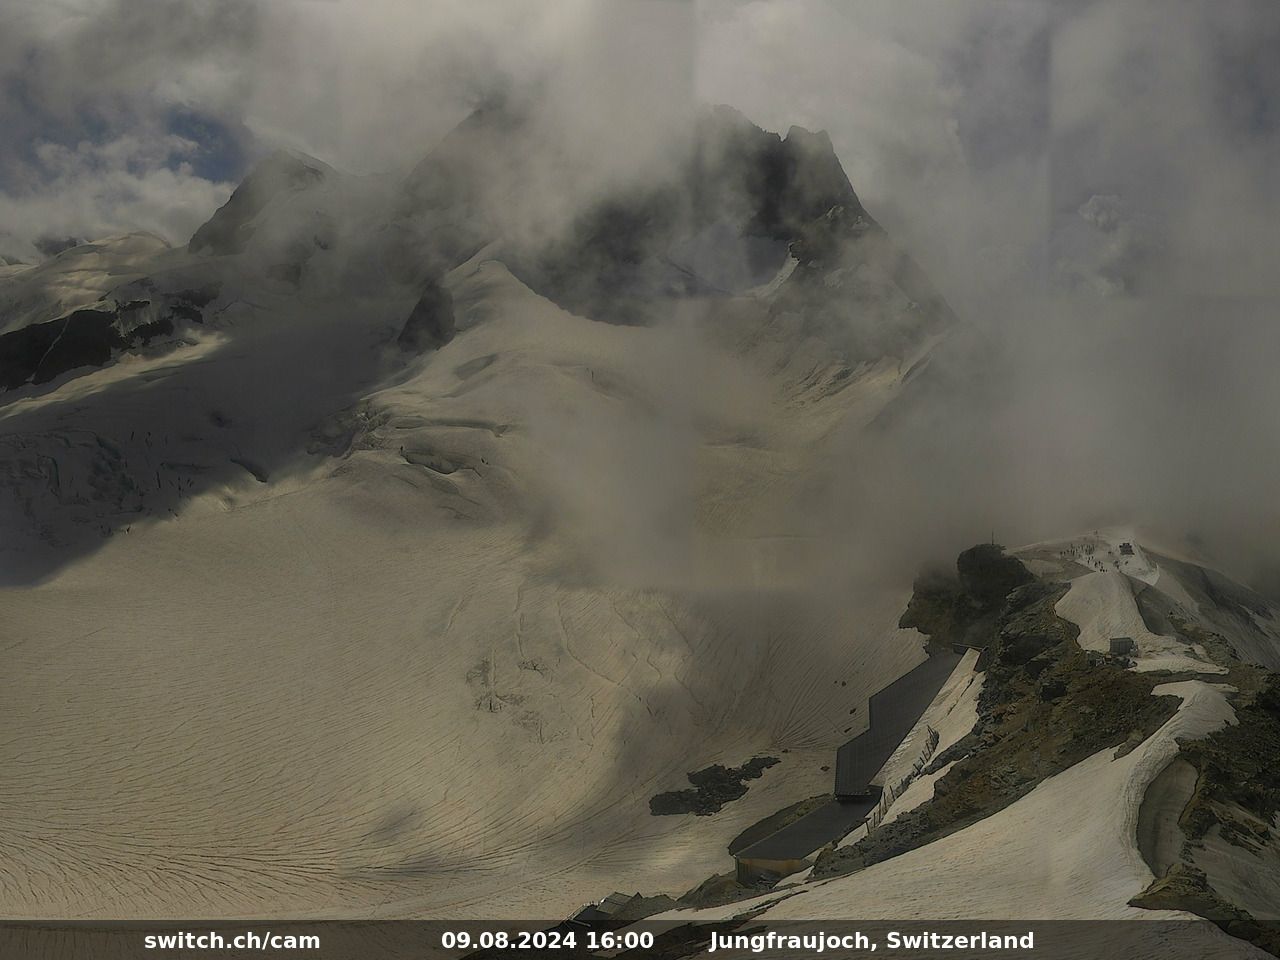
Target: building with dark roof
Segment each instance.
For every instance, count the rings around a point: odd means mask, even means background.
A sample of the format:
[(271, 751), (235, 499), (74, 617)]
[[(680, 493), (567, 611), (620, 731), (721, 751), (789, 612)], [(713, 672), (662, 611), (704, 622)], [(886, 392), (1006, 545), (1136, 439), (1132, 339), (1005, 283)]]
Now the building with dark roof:
[(1129, 637), (1115, 637), (1110, 639), (1109, 646), (1109, 653), (1114, 656), (1127, 656), (1132, 654), (1136, 649), (1135, 641)]
[(739, 882), (748, 883), (767, 877), (781, 878), (811, 866), (819, 853), (863, 823), (879, 804), (883, 789), (871, 783), (935, 698), (963, 657), (958, 651), (939, 652), (869, 698), (869, 728), (838, 748), (833, 799), (797, 820), (734, 854)]

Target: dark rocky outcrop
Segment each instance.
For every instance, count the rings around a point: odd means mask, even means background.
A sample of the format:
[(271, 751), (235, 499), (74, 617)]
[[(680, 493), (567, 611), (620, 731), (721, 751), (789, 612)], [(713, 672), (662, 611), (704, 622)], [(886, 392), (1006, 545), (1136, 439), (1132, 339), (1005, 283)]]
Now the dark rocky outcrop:
[(763, 130), (729, 107), (718, 107), (698, 117), (689, 154), (674, 177), (619, 192), (585, 210), (556, 242), (513, 258), (512, 269), (526, 283), (567, 309), (598, 319), (627, 324), (645, 323), (672, 298), (727, 294), (689, 258), (699, 236), (719, 224), (730, 231), (719, 243), (736, 248), (728, 256), (751, 260), (742, 272), (765, 280), (783, 265), (789, 244), (799, 240), (808, 224), (836, 207), (869, 221), (826, 136), (794, 127), (784, 137)]
[(1242, 688), (1235, 706), (1236, 723), (1182, 746), (1182, 755), (1192, 763), (1199, 775), (1199, 788), (1182, 817), (1182, 824), (1192, 841), (1202, 838), (1216, 823), (1228, 841), (1247, 847), (1267, 843), (1266, 830), (1259, 832), (1229, 813), (1235, 806), (1249, 812), (1262, 824), (1273, 823), (1280, 812), (1280, 675), (1243, 665), (1234, 670), (1230, 678)]
[(452, 295), (439, 282), (432, 280), (427, 283), (397, 338), (398, 345), (405, 350), (419, 353), (433, 349), (437, 349), (450, 341), (456, 332)]
[(658, 794), (649, 800), (652, 815), (672, 815), (690, 813), (705, 816), (717, 813), (725, 804), (746, 795), (747, 789), (745, 781), (759, 778), (765, 769), (780, 762), (776, 757), (754, 757), (738, 768), (728, 768), (718, 764), (687, 774), (688, 779), (695, 788)]
[(202, 322), (204, 307), (217, 295), (215, 290), (190, 290), (175, 294), (121, 302), (108, 300), (89, 308), (76, 310), (58, 319), (29, 325), (0, 336), (0, 389), (9, 390), (28, 383), (41, 384), (71, 370), (88, 366), (101, 367), (122, 350), (150, 346), (155, 340), (171, 336), (180, 322)]
[[(539, 170), (530, 170), (529, 155), (545, 158), (547, 145), (520, 106), (496, 100), (460, 123), (404, 181), (397, 222), (387, 228), (384, 264), (399, 278), (415, 283), (422, 264), (444, 272), (491, 241), (502, 241), (502, 260), (522, 282), (571, 312), (612, 323), (644, 324), (663, 316), (678, 298), (735, 296), (776, 278), (791, 254), (801, 263), (779, 290), (773, 309), (801, 326), (796, 340), (813, 333), (852, 357), (902, 355), (929, 329), (954, 318), (915, 262), (894, 245), (861, 204), (826, 134), (793, 127), (783, 136), (759, 128), (735, 110), (721, 105), (695, 117), (688, 141), (672, 148), (675, 161), (666, 175), (625, 185), (586, 205), (567, 223), (527, 230), (525, 202), (540, 190)], [(566, 177), (581, 165), (572, 143), (559, 144)]]
[(0, 388), (12, 389), (29, 382), (43, 383), (73, 368), (89, 365), (100, 366), (110, 359), (114, 351), (127, 345), (117, 329), (115, 313), (101, 310), (82, 309), (58, 320), (30, 325), (0, 337)]
[(324, 179), (327, 168), (318, 161), (278, 150), (259, 162), (234, 191), (226, 203), (216, 211), (213, 216), (196, 231), (189, 242), (188, 249), (193, 253), (220, 256), (243, 252), (254, 231), (254, 220), (272, 198), (283, 193), (301, 190)]
[(89, 242), (84, 237), (63, 236), (43, 236), (36, 239), (32, 244), (44, 258), (51, 258), (67, 250)]
[(977, 545), (962, 552), (957, 559), (955, 575), (942, 571), (928, 571), (916, 579), (912, 597), (899, 622), (901, 629), (915, 628), (936, 643), (947, 645), (961, 643), (971, 646), (986, 647), (997, 617), (1007, 599), (1018, 589), (1033, 583), (1035, 579), (1020, 561), (1006, 555), (1002, 546), (993, 543)]
[(379, 265), (395, 280), (412, 286), (427, 276), (444, 274), (505, 233), (501, 215), (506, 206), (499, 198), (511, 198), (517, 205), (529, 188), (520, 180), (527, 158), (526, 139), (536, 136), (524, 115), (498, 98), (478, 108), (447, 134), (435, 148), (422, 159), (401, 184), (391, 219), (375, 242)]
[[(1264, 635), (1257, 632), (1256, 623), (1275, 617), (1275, 606), (1262, 596), (1218, 571), (1146, 550), (1147, 557), (1171, 572), (1183, 586), (1198, 609), (1204, 612), (1204, 620), (1214, 636), (1196, 636), (1195, 642), (1214, 642), (1213, 637), (1225, 642), (1233, 657), (1280, 673), (1280, 650)], [(1166, 604), (1160, 604), (1159, 595), (1152, 591), (1143, 591), (1137, 598), (1144, 618), (1150, 617), (1157, 628), (1154, 632), (1186, 632), (1187, 624), (1161, 623), (1177, 613)]]
[(914, 584), (913, 594), (897, 625), (903, 629), (915, 629), (929, 637), (932, 642), (944, 646), (962, 643), (981, 646), (986, 634), (974, 629), (983, 612), (974, 600), (965, 594), (955, 576), (943, 571), (933, 570), (918, 576)]
[(962, 552), (957, 559), (957, 572), (962, 589), (984, 609), (994, 609), (1017, 588), (1033, 581), (1034, 577), (1018, 559), (1006, 555), (1003, 547), (997, 544), (991, 543), (977, 545)]
[(1204, 872), (1186, 863), (1180, 862), (1174, 864), (1163, 877), (1156, 879), (1145, 891), (1129, 900), (1130, 905), (1155, 910), (1183, 910), (1208, 919), (1231, 936), (1250, 942), (1276, 956), (1280, 956), (1280, 932), (1259, 923), (1252, 915), (1219, 896), (1213, 888)]
[(851, 216), (868, 217), (844, 172), (826, 132), (812, 132), (793, 125), (784, 137), (757, 127), (739, 112), (727, 106), (717, 106), (700, 118), (696, 134), (694, 160), (687, 179), (696, 217), (707, 220), (727, 215), (743, 219), (743, 233), (766, 235), (789, 242), (797, 239), (806, 226), (836, 206), (848, 210)]
[[(1143, 741), (1173, 714), (1179, 701), (1173, 696), (1152, 696), (1152, 689), (1166, 678), (1124, 670), (1118, 665), (1093, 663), (1077, 642), (1078, 628), (1057, 616), (1055, 606), (1067, 586), (1038, 580), (998, 547), (988, 544), (961, 554), (958, 577), (949, 592), (913, 598), (909, 611), (940, 630), (954, 631), (955, 610), (961, 610), (962, 629), (970, 641), (987, 649), (986, 677), (978, 701), (978, 722), (970, 734), (932, 759), (930, 772), (954, 764), (934, 786), (934, 797), (850, 846), (822, 856), (815, 867), (815, 877), (842, 875), (915, 849), (992, 815), (1026, 794), (1039, 782), (1102, 750)], [(999, 592), (1016, 583), (1005, 596)]]
[(1189, 764), (1195, 775), (1194, 789), (1177, 819), (1179, 836), (1183, 838), (1182, 859), (1175, 862), (1130, 904), (1156, 910), (1182, 909), (1206, 918), (1230, 934), (1280, 957), (1280, 928), (1266, 918), (1254, 916), (1215, 889), (1214, 880), (1195, 864), (1196, 851), (1215, 828), (1223, 841), (1241, 848), (1244, 856), (1255, 856), (1275, 847), (1275, 831), (1269, 827), (1280, 812), (1280, 675), (1236, 659), (1225, 640), (1185, 621), (1171, 617), (1169, 626), (1184, 640), (1201, 644), (1231, 671), (1222, 679), (1233, 689), (1232, 704), (1236, 720), (1201, 739), (1179, 741), (1181, 762)]

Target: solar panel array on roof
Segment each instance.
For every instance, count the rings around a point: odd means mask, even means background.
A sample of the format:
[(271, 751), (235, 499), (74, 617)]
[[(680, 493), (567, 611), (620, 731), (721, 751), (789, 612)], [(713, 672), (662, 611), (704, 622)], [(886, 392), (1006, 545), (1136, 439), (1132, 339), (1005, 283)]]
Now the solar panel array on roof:
[(869, 728), (840, 747), (837, 752), (834, 793), (839, 797), (863, 797), (868, 795), (870, 781), (898, 747), (949, 677), (961, 657), (952, 650), (937, 653), (871, 697), (869, 701)]
[(837, 752), (836, 796), (819, 808), (735, 854), (740, 864), (744, 861), (802, 861), (827, 844), (843, 836), (864, 821), (879, 802), (882, 789), (869, 783), (917, 722), (961, 660), (961, 653), (947, 651), (934, 654), (927, 660), (871, 697), (869, 703), (870, 728), (845, 744)]

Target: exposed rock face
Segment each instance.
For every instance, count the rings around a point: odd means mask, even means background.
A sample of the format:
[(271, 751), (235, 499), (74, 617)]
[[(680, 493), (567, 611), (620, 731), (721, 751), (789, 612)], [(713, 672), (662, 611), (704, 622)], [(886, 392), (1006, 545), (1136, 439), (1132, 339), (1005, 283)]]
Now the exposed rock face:
[(277, 151), (258, 163), (235, 190), (227, 202), (192, 235), (188, 248), (193, 253), (221, 256), (243, 252), (254, 231), (254, 220), (272, 198), (282, 193), (297, 191), (325, 179), (326, 167), (317, 161), (305, 160), (294, 154)]
[(728, 845), (729, 854), (734, 855), (827, 804), (831, 799), (829, 794), (821, 794), (792, 804), (760, 820), (737, 835)]
[(688, 779), (695, 788), (658, 794), (650, 799), (650, 810), (653, 815), (669, 815), (689, 813), (704, 817), (718, 812), (724, 805), (745, 795), (748, 789), (745, 781), (759, 778), (765, 769), (780, 762), (776, 757), (754, 757), (740, 767), (728, 768), (718, 764), (687, 774)]
[(727, 270), (710, 268), (708, 247), (716, 247), (721, 258), (743, 260), (740, 271), (747, 285), (767, 281), (781, 268), (787, 257), (787, 245), (799, 240), (807, 225), (836, 207), (848, 211), (850, 218), (870, 222), (840, 165), (825, 133), (811, 133), (794, 126), (785, 137), (764, 131), (730, 108), (720, 106), (699, 117), (691, 150), (675, 176), (664, 181), (637, 185), (585, 210), (555, 243), (514, 256), (512, 269), (521, 279), (560, 305), (587, 316), (618, 323), (645, 323), (672, 297), (723, 296), (736, 291), (721, 287)]
[[(1018, 559), (1005, 555), (1003, 546), (995, 544), (980, 544), (961, 553), (957, 559), (956, 576), (941, 572), (926, 573), (917, 578), (912, 597), (898, 624), (902, 628), (915, 628), (940, 644), (965, 643), (972, 646), (986, 646), (997, 615), (1007, 600), (1013, 604), (1013, 593), (1033, 582), (1035, 578)], [(1028, 598), (1022, 597), (1018, 603), (1025, 604)]]
[(68, 236), (61, 237), (51, 236), (45, 236), (37, 239), (33, 244), (39, 253), (47, 258), (53, 257), (62, 252), (88, 242), (85, 238)]
[(998, 605), (1014, 590), (1033, 581), (1034, 577), (1018, 559), (1006, 555), (1002, 546), (995, 544), (980, 544), (962, 552), (957, 559), (957, 571), (962, 589), (985, 609), (990, 609)]
[(26, 326), (64, 317), (75, 310), (94, 308), (106, 296), (125, 301), (149, 296), (144, 290), (117, 294), (112, 291), (143, 280), (152, 265), (150, 261), (171, 248), (161, 237), (142, 231), (79, 244), (24, 269), (0, 268), (6, 274), (0, 284), (0, 333), (9, 333)]
[[(1061, 772), (1101, 750), (1147, 738), (1174, 714), (1178, 698), (1151, 693), (1162, 677), (1128, 671), (1111, 664), (1094, 666), (1076, 641), (1078, 628), (1056, 615), (1055, 604), (1067, 588), (1038, 580), (1000, 548), (987, 543), (962, 554), (963, 581), (985, 601), (957, 587), (955, 594), (978, 613), (969, 628), (969, 638), (990, 651), (985, 680), (978, 701), (978, 721), (972, 732), (934, 757), (926, 771), (933, 772), (954, 764), (934, 785), (934, 797), (853, 844), (820, 857), (813, 872), (816, 878), (848, 873), (915, 849), (1004, 809), (1048, 777)], [(995, 592), (1026, 574), (1027, 581), (996, 601)], [(990, 603), (995, 613), (983, 614), (978, 603)]]
[[(1184, 743), (1182, 752), (1200, 775), (1198, 791), (1183, 812), (1181, 822), (1192, 842), (1199, 841), (1216, 826), (1230, 843), (1246, 848), (1260, 848), (1276, 843), (1266, 825), (1276, 823), (1280, 805), (1280, 675), (1241, 665), (1230, 676), (1242, 689), (1235, 705), (1236, 723), (1199, 740)], [(1248, 700), (1247, 686), (1257, 687)]]
[(504, 186), (514, 181), (525, 165), (525, 158), (511, 153), (507, 148), (527, 137), (538, 136), (526, 110), (504, 94), (488, 98), (446, 135), (415, 167), (406, 178), (402, 188), (405, 202), (411, 207), (442, 207), (461, 200), (479, 202), (487, 179), (495, 178)]
[[(690, 140), (667, 176), (622, 186), (577, 212), (567, 224), (536, 231), (537, 242), (523, 240), (522, 210), (540, 186), (523, 160), (532, 150), (546, 150), (517, 109), (500, 104), (477, 111), (454, 131), (413, 172), (403, 185), (399, 221), (388, 232), (387, 264), (405, 262), (399, 273), (413, 280), (412, 265), (425, 263), (444, 273), (489, 242), (500, 242), (504, 264), (532, 289), (574, 313), (611, 323), (644, 324), (662, 317), (679, 298), (736, 296), (779, 279), (771, 308), (795, 342), (816, 335), (853, 360), (904, 354), (929, 330), (955, 318), (912, 259), (895, 246), (863, 207), (843, 170), (827, 135), (793, 127), (783, 136), (763, 130), (729, 107), (717, 107), (698, 116)], [(571, 145), (564, 145), (566, 171), (574, 169)], [(786, 278), (789, 256), (799, 263)]]
[(1163, 877), (1158, 879), (1146, 890), (1129, 901), (1131, 905), (1154, 910), (1183, 910), (1208, 919), (1233, 937), (1251, 942), (1274, 955), (1280, 955), (1280, 934), (1259, 924), (1252, 915), (1225, 900), (1214, 891), (1204, 872), (1185, 863), (1180, 862), (1173, 865)]
[(696, 156), (690, 180), (698, 217), (717, 216), (728, 210), (747, 215), (743, 232), (767, 235), (789, 241), (796, 239), (805, 226), (838, 205), (855, 217), (867, 216), (840, 164), (827, 134), (792, 126), (785, 137), (762, 130), (733, 108), (718, 106), (702, 119), (698, 130)]
[(419, 353), (432, 349), (437, 349), (450, 341), (456, 332), (452, 297), (446, 289), (436, 281), (429, 281), (419, 298), (398, 337), (397, 342), (402, 349)]
[(116, 327), (117, 316), (114, 312), (87, 309), (76, 311), (58, 320), (30, 325), (0, 338), (0, 387), (11, 389), (28, 382), (43, 383), (70, 369), (87, 365), (100, 366), (109, 360), (114, 350), (125, 347), (128, 343)]
[(58, 319), (29, 325), (0, 336), (0, 390), (10, 390), (27, 383), (45, 383), (68, 371), (85, 366), (103, 366), (121, 350), (152, 344), (155, 339), (173, 335), (176, 322), (202, 322), (202, 308), (216, 296), (215, 291), (184, 291), (183, 293), (123, 301), (105, 300), (91, 308), (76, 310)]
[(938, 644), (971, 643), (977, 645), (986, 635), (970, 638), (971, 629), (982, 613), (976, 602), (962, 591), (957, 580), (943, 572), (930, 572), (916, 578), (912, 597), (898, 624), (901, 629), (916, 629)]
[[(1236, 656), (1248, 662), (1263, 666), (1274, 672), (1280, 672), (1280, 648), (1257, 630), (1257, 624), (1276, 620), (1273, 605), (1253, 591), (1231, 580), (1219, 572), (1148, 551), (1148, 556), (1173, 573), (1199, 609), (1206, 612), (1205, 617), (1210, 628), (1225, 639)], [(1167, 617), (1168, 610), (1155, 614)], [(1170, 630), (1176, 628), (1178, 624), (1169, 624)]]

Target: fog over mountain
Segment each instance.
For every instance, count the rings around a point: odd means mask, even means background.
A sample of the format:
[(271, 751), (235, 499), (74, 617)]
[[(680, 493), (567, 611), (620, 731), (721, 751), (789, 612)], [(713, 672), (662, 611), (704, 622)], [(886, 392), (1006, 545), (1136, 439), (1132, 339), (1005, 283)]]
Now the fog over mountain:
[[(1190, 528), (1254, 570), (1272, 521), (1238, 512), (1265, 497), (1276, 458), (1268, 298), (1276, 293), (1268, 263), (1280, 206), (1274, 176), (1278, 147), (1269, 46), (1280, 27), (1267, 3), (1186, 4), (1175, 17), (1155, 1), (1073, 5), (966, 1), (957, 4), (683, 3), (436, 4), (428, 18), (410, 4), (135, 3), (21, 4), (5, 13), (6, 82), (0, 113), (11, 135), (0, 153), (0, 218), (9, 259), (35, 260), (45, 239), (145, 229), (183, 243), (256, 156), (283, 145), (360, 175), (407, 169), (479, 103), (510, 96), (535, 104), (538, 139), (523, 159), (529, 188), (500, 202), (532, 231), (554, 231), (602, 191), (661, 175), (699, 102), (731, 104), (768, 129), (825, 129), (867, 208), (909, 248), (984, 341), (953, 359), (957, 377), (989, 379), (1000, 356), (1014, 380), (990, 387), (1000, 404), (963, 429), (944, 422), (919, 453), (901, 450), (902, 472), (928, 480), (907, 495), (912, 515), (926, 517), (913, 541), (940, 527), (947, 551), (994, 525), (1011, 541), (1037, 534), (1038, 517), (1085, 526), (1119, 516)], [(1224, 421), (1253, 444), (1221, 444)], [(1239, 495), (1205, 497), (1220, 479)], [(975, 513), (973, 527), (953, 531), (958, 513)], [(1216, 456), (1179, 455), (1215, 446)]]
[(643, 893), (625, 915), (742, 923), (748, 909), (809, 917), (1203, 919), (1184, 947), (1280, 951), (1280, 679), (1278, 297), (1280, 8), (1269, 2), (563, 0), (555, 3), (276, 0), (19, 0), (0, 17), (0, 306), (0, 697), (22, 737), (1, 745), (0, 915), (16, 917), (240, 916), (559, 917), (616, 889)]

